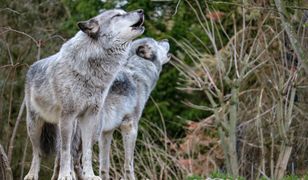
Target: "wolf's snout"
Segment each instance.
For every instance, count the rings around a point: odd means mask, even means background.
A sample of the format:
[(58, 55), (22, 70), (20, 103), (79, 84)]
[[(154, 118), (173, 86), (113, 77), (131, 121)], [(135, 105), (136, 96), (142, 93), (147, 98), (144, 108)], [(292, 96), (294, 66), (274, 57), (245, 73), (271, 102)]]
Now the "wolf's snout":
[(170, 53), (167, 54), (168, 59), (170, 59), (172, 56), (172, 54)]
[(141, 9), (134, 11), (137, 12), (139, 16), (138, 20), (136, 21), (138, 22), (136, 22), (129, 27), (132, 27), (134, 29), (141, 29), (139, 28), (143, 29), (144, 17), (144, 11)]
[(139, 9), (137, 10), (136, 10), (138, 14), (143, 15), (144, 14), (144, 10), (143, 9)]

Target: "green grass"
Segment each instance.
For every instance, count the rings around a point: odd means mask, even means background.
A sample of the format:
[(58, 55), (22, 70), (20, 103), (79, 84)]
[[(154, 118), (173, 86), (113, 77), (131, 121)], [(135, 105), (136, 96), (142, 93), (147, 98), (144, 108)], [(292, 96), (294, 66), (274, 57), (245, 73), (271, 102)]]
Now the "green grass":
[[(246, 180), (244, 179), (246, 178), (242, 177), (235, 178), (230, 175), (220, 172), (214, 172), (207, 178), (215, 179), (231, 180)], [(206, 178), (206, 177), (199, 176), (193, 175), (192, 176), (188, 176), (187, 179), (188, 180), (205, 180)]]

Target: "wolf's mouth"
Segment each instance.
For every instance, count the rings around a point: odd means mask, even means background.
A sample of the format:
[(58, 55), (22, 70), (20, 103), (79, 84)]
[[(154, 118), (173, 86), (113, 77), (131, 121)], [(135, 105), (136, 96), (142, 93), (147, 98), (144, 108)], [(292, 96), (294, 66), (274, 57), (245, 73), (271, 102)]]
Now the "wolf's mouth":
[(141, 18), (139, 18), (139, 20), (134, 24), (129, 27), (132, 27), (133, 29), (137, 29), (141, 27), (142, 27), (142, 26), (144, 22), (144, 16), (141, 16)]

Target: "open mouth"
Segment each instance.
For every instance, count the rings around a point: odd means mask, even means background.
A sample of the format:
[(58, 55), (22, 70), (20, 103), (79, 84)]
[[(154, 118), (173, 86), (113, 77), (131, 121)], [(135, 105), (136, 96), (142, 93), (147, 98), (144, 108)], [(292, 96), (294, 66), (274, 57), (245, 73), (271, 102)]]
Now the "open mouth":
[(137, 29), (141, 28), (144, 22), (144, 16), (140, 17), (142, 18), (138, 18), (140, 19), (134, 24), (129, 27), (132, 27), (132, 29)]

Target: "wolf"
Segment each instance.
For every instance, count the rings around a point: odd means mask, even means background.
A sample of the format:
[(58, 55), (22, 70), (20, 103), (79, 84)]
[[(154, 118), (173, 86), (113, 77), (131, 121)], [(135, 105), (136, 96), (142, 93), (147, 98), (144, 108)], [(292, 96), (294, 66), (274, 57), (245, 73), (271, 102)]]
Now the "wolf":
[(99, 141), (100, 177), (103, 179), (109, 179), (109, 155), (113, 132), (116, 128), (120, 128), (123, 140), (125, 152), (125, 162), (124, 166), (125, 172), (124, 178), (133, 180), (135, 179), (134, 170), (134, 151), (138, 128), (138, 123), (142, 114), (142, 112), (151, 92), (158, 81), (162, 66), (170, 60), (169, 48), (169, 44), (167, 40), (157, 41), (151, 38), (144, 38), (133, 41), (130, 51), (129, 59), (127, 63), (118, 74), (109, 91), (101, 112), (101, 122), (102, 127), (101, 136)]
[(33, 156), (30, 169), (24, 180), (37, 180), (40, 167), (41, 156), (50, 153), (52, 150), (59, 149), (59, 162), (60, 166), (58, 180), (69, 180), (76, 179), (74, 171), (72, 169), (72, 157), (71, 153), (72, 139), (77, 123), (81, 130), (83, 176), (87, 179), (101, 179), (97, 176), (95, 176), (92, 167), (92, 145), (95, 138), (99, 136), (99, 124), (98, 113), (105, 101), (108, 92), (117, 74), (127, 59), (131, 42), (135, 38), (143, 34), (144, 30), (143, 24), (144, 20), (144, 14), (142, 9), (130, 12), (119, 9), (114, 9), (105, 11), (95, 17), (77, 24), (80, 30), (73, 37), (63, 44), (59, 52), (49, 57), (38, 61), (31, 66), (27, 72), (25, 88), (25, 96), (27, 115), (27, 130), (32, 144)]

